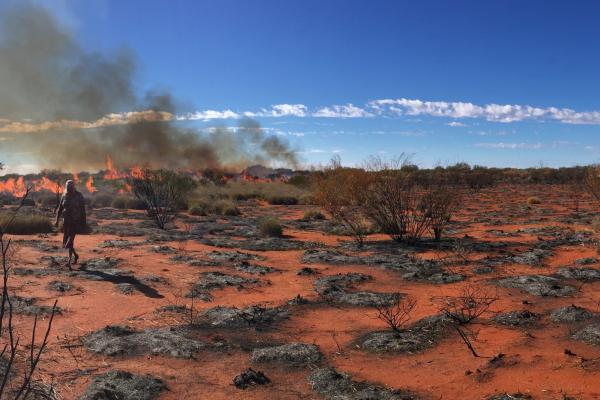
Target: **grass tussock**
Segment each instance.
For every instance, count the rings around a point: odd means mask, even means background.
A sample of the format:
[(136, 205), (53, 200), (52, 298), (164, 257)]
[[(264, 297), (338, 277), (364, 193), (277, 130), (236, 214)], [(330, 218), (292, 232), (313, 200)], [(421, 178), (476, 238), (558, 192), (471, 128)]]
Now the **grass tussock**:
[(48, 233), (52, 232), (53, 228), (53, 225), (49, 218), (39, 215), (17, 215), (13, 221), (7, 226), (11, 216), (7, 215), (0, 215), (0, 225), (3, 228), (5, 233), (17, 235), (24, 235)]
[(259, 223), (259, 229), (262, 236), (269, 237), (279, 237), (283, 236), (283, 229), (278, 219), (274, 217), (266, 217), (261, 219)]
[(222, 199), (213, 202), (205, 201), (198, 201), (193, 204), (188, 210), (188, 214), (195, 216), (220, 215), (225, 216), (237, 216), (241, 214), (236, 202), (231, 200)]
[(533, 196), (527, 199), (527, 204), (532, 205), (536, 205), (541, 204), (541, 199), (537, 197)]

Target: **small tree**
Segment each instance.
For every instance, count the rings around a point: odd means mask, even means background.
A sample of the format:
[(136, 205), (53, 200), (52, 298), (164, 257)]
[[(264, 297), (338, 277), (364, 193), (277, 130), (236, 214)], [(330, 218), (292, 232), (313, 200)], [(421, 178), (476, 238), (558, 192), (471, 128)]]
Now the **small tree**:
[(160, 229), (165, 229), (166, 222), (169, 222), (176, 212), (178, 206), (185, 202), (190, 194), (196, 187), (196, 182), (187, 174), (162, 169), (158, 170), (143, 169), (138, 175), (127, 177), (127, 182), (135, 196), (145, 203), (148, 214), (156, 223)]

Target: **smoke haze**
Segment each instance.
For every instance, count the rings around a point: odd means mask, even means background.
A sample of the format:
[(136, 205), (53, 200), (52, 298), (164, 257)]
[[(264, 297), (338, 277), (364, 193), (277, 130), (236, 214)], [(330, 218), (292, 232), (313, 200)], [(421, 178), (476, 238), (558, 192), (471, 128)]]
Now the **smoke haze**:
[(118, 166), (146, 165), (173, 168), (238, 167), (253, 163), (281, 162), (295, 167), (297, 161), (295, 153), (278, 136), (267, 136), (256, 120), (242, 119), (237, 128), (220, 127), (204, 131), (187, 128), (175, 119), (177, 112), (174, 101), (168, 93), (149, 93), (137, 97), (134, 86), (136, 67), (135, 55), (124, 48), (107, 54), (85, 52), (67, 30), (61, 27), (50, 13), (43, 8), (28, 4), (2, 8), (0, 19), (0, 154), (23, 153), (41, 168), (59, 168), (69, 171), (103, 168), (106, 156), (111, 156)]

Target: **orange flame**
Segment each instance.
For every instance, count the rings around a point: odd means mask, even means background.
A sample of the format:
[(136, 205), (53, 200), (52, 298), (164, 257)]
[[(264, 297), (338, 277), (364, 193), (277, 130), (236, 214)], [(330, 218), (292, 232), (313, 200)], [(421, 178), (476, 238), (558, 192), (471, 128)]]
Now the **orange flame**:
[(119, 172), (115, 167), (112, 159), (110, 155), (106, 155), (106, 172), (104, 176), (104, 179), (109, 180), (113, 180), (121, 178), (122, 176)]
[(3, 192), (9, 193), (17, 197), (22, 197), (26, 192), (26, 186), (24, 180), (21, 175), (18, 179), (10, 178), (3, 182), (0, 182), (0, 191)]
[(93, 193), (97, 191), (97, 190), (94, 185), (94, 181), (93, 176), (90, 175), (89, 178), (86, 183), (85, 186), (89, 193)]

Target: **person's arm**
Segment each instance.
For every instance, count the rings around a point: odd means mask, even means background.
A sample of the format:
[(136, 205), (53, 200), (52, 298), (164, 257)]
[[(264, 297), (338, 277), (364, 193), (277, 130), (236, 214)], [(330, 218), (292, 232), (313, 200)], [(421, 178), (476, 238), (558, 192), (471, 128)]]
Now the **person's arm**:
[(55, 226), (58, 227), (59, 225), (59, 221), (63, 211), (64, 207), (64, 197), (61, 197), (59, 204), (59, 207), (57, 208), (56, 215)]

